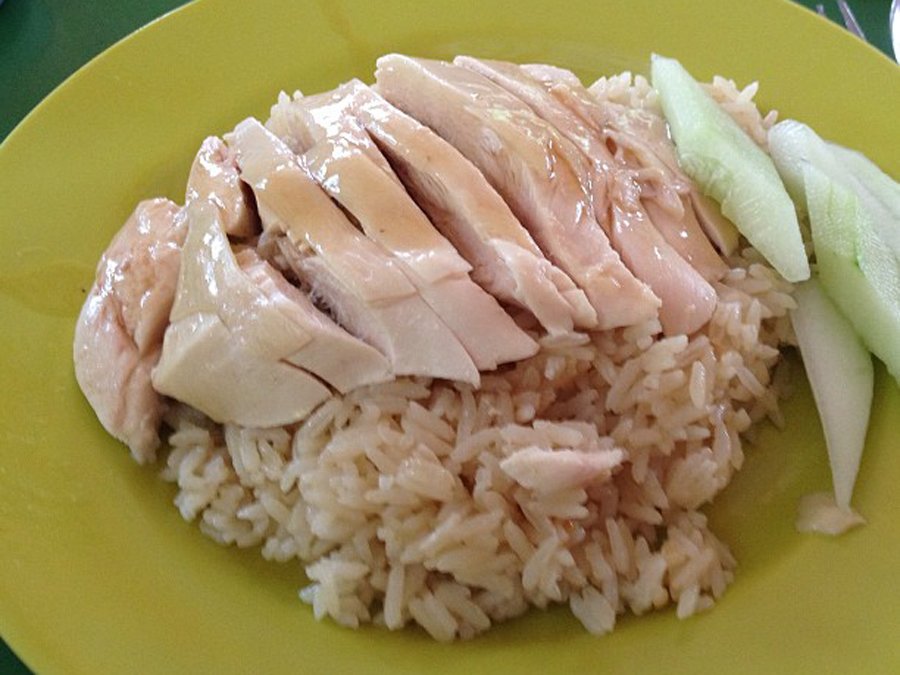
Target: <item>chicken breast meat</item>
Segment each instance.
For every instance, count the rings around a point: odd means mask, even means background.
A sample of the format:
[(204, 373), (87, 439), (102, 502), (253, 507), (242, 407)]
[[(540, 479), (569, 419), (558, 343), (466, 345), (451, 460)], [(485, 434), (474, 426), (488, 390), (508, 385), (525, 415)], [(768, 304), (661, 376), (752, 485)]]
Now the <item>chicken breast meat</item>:
[(153, 385), (157, 390), (192, 406), (216, 421), (259, 427), (287, 424), (302, 418), (331, 396), (329, 388), (305, 371), (287, 362), (287, 357), (301, 349), (310, 339), (309, 334), (285, 316), (240, 269), (220, 223), (217, 210), (210, 201), (197, 200), (187, 204), (186, 215), (189, 229), (179, 276), (177, 297), (171, 312), (171, 324), (166, 331), (160, 360), (153, 372)]
[(562, 68), (544, 65), (525, 65), (520, 68), (538, 81), (556, 98), (594, 128), (619, 162), (631, 169), (639, 186), (642, 204), (667, 242), (708, 281), (718, 280), (725, 273), (727, 266), (711, 247), (710, 241), (726, 254), (732, 251), (727, 242), (735, 239), (737, 230), (720, 216), (701, 214), (697, 209), (697, 201), (707, 203), (699, 191), (680, 169), (664, 117), (649, 109), (630, 107), (623, 103), (610, 101), (604, 94), (600, 80), (587, 90), (574, 74)]
[[(435, 226), (473, 267), (472, 278), (485, 289), (500, 300), (529, 310), (550, 334), (557, 335), (597, 326), (597, 315), (584, 294), (563, 271), (549, 261), (479, 170), (452, 146), (431, 130), (392, 105), (359, 80), (352, 80), (331, 93), (325, 102), (355, 116), (387, 159), (409, 193)], [(290, 122), (298, 117), (296, 110), (324, 104), (318, 96), (290, 102), (283, 100), (274, 108), (271, 122), (284, 127), (284, 133), (295, 133)]]
[(536, 66), (523, 66), (524, 70), (532, 74), (557, 97), (595, 127), (620, 163), (631, 169), (639, 186), (642, 204), (668, 243), (708, 281), (719, 280), (728, 269), (714, 249), (708, 235), (695, 214), (693, 197), (700, 192), (680, 169), (666, 123), (662, 116), (648, 109), (631, 107), (619, 102), (614, 102), (585, 88), (574, 75), (562, 69)]
[(572, 144), (519, 100), (480, 74), (447, 63), (392, 54), (378, 59), (376, 72), (377, 90), (386, 99), (438, 133), (478, 167), (524, 225), (550, 260), (564, 269), (585, 292), (597, 315), (600, 329), (632, 325), (656, 316), (660, 302), (647, 285), (641, 282), (627, 269), (595, 219), (588, 186), (582, 182), (584, 160)]
[[(455, 58), (454, 63), (486, 77), (526, 103), (536, 114), (552, 125), (579, 150), (587, 162), (580, 167), (586, 174), (581, 179), (590, 189), (594, 215), (608, 235), (613, 246), (636, 277), (646, 283), (661, 300), (660, 320), (667, 335), (691, 334), (709, 320), (716, 303), (716, 292), (696, 267), (700, 263), (706, 271), (715, 267), (715, 279), (726, 269), (694, 219), (692, 229), (685, 224), (685, 211), (680, 209), (678, 221), (660, 208), (660, 222), (652, 221), (646, 212), (636, 174), (608, 149), (596, 118), (584, 119), (554, 96), (543, 84), (518, 65), (506, 62), (481, 60), (464, 56)], [(563, 82), (555, 86), (577, 88), (567, 77)], [(582, 108), (587, 108), (588, 102), (582, 101)]]
[(479, 370), (495, 370), (499, 364), (520, 360), (536, 353), (538, 344), (518, 327), (497, 301), (469, 278), (471, 267), (459, 254), (449, 241), (439, 233), (381, 161), (373, 160), (373, 154), (380, 154), (363, 128), (356, 120), (329, 106), (314, 106), (303, 115), (309, 127), (328, 129), (328, 135), (308, 149), (304, 157), (315, 179), (359, 224), (368, 237), (390, 252), (399, 262), (401, 268), (428, 304), (461, 342)]
[(252, 196), (248, 187), (240, 179), (234, 155), (221, 138), (210, 136), (203, 141), (190, 170), (185, 197), (186, 204), (199, 199), (211, 201), (218, 209), (223, 229), (230, 236), (245, 238), (255, 235), (258, 231), (257, 219), (251, 204)]
[(217, 422), (254, 427), (267, 427), (297, 422), (332, 395), (327, 383), (344, 392), (359, 386), (384, 381), (393, 377), (387, 360), (372, 347), (345, 333), (250, 248), (234, 256), (214, 204), (205, 200), (194, 200), (187, 205), (185, 218), (189, 229), (183, 252), (176, 297), (170, 316), (171, 324), (166, 331), (161, 358), (153, 372), (153, 385), (158, 391), (195, 407)]
[(300, 250), (295, 271), (309, 286), (313, 295), (329, 307), (339, 323), (352, 333), (375, 347), (387, 357), (396, 375), (420, 375), (458, 380), (476, 385), (481, 381), (477, 368), (461, 343), (428, 305), (389, 253), (358, 231), (313, 179), (299, 157), (259, 122), (251, 118), (239, 124), (229, 140), (236, 151), (243, 179), (253, 187), (264, 229), (283, 231)]

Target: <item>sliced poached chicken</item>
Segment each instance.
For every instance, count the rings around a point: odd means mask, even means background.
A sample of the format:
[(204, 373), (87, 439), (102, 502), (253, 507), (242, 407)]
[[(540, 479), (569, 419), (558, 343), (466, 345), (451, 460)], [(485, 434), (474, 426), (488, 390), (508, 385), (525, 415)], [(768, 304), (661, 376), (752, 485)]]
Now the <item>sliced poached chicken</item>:
[(309, 149), (304, 157), (313, 175), (322, 186), (360, 225), (369, 238), (381, 245), (399, 260), (401, 268), (425, 300), (461, 342), (479, 370), (494, 370), (500, 364), (527, 358), (538, 351), (538, 344), (521, 330), (495, 299), (470, 279), (468, 273), (471, 267), (433, 226), (412, 200), (399, 182), (389, 176), (381, 163), (372, 159), (372, 154), (379, 152), (361, 126), (336, 106), (309, 106), (302, 116), (310, 128), (326, 129), (329, 133)]
[[(454, 62), (489, 79), (523, 101), (578, 148), (588, 162), (582, 168), (588, 175), (582, 176), (582, 183), (589, 185), (594, 214), (630, 270), (650, 287), (661, 300), (660, 321), (666, 334), (692, 333), (708, 321), (716, 305), (716, 292), (694, 265), (700, 262), (706, 271), (716, 265), (715, 278), (724, 273), (725, 267), (694, 219), (692, 231), (683, 224), (686, 214), (682, 208), (679, 221), (659, 208), (660, 217), (665, 216), (658, 224), (649, 218), (641, 201), (641, 191), (635, 179), (635, 174), (611, 153), (604, 142), (602, 130), (595, 121), (582, 118), (558, 99), (540, 82), (518, 65), (506, 62), (481, 60), (470, 57), (457, 57)], [(556, 86), (578, 89), (567, 77), (565, 83)]]
[[(603, 78), (587, 90), (574, 74), (565, 69), (546, 65), (514, 66), (541, 83), (545, 90), (567, 108), (576, 114), (600, 137), (602, 143), (621, 165), (631, 170), (640, 188), (640, 198), (653, 223), (671, 247), (709, 281), (718, 280), (728, 268), (710, 244), (720, 245), (721, 223), (703, 219), (695, 209), (695, 197), (700, 193), (680, 169), (664, 118), (649, 106), (627, 104), (611, 100), (605, 95), (607, 83)], [(727, 247), (718, 247), (725, 253)], [(737, 232), (732, 224), (730, 230)]]
[(374, 346), (387, 357), (396, 375), (419, 375), (457, 380), (477, 385), (480, 380), (477, 368), (460, 342), (426, 303), (389, 253), (359, 232), (314, 180), (299, 158), (280, 140), (251, 117), (236, 127), (229, 141), (236, 151), (242, 177), (253, 188), (264, 229), (284, 232), (299, 250), (294, 270), (311, 289), (312, 294), (327, 305), (338, 321), (353, 334)]
[(186, 190), (185, 203), (197, 200), (208, 200), (218, 207), (222, 226), (228, 235), (243, 238), (250, 237), (257, 233), (258, 228), (254, 211), (250, 204), (252, 199), (248, 188), (240, 179), (233, 153), (221, 139), (212, 135), (203, 141), (191, 167)]
[(379, 59), (376, 74), (378, 92), (389, 101), (434, 130), (477, 166), (505, 200), (551, 261), (560, 266), (584, 291), (598, 315), (600, 329), (631, 325), (655, 317), (660, 303), (652, 291), (627, 269), (594, 218), (591, 201), (581, 180), (583, 160), (570, 143), (534, 114), (528, 106), (481, 75), (447, 63), (392, 54)]
[(388, 381), (394, 377), (390, 365), (384, 356), (374, 348), (348, 333), (314, 305), (307, 295), (287, 281), (281, 273), (259, 257), (253, 249), (245, 249), (235, 256), (243, 273), (253, 282), (268, 301), (299, 328), (309, 334), (309, 340), (297, 351), (285, 358), (288, 362), (303, 368), (332, 386), (341, 393), (346, 393), (358, 387)]
[(188, 228), (179, 275), (177, 293), (166, 332), (161, 356), (152, 376), (155, 390), (195, 407), (216, 422), (261, 427), (287, 424), (300, 420), (331, 395), (330, 390), (316, 378), (286, 360), (313, 340), (309, 333), (266, 296), (240, 268), (219, 220), (218, 209), (207, 200), (194, 200), (185, 207)]
[(583, 291), (574, 284), (567, 274), (547, 260), (531, 236), (476, 167), (441, 137), (389, 103), (370, 88), (358, 81), (352, 81), (338, 90), (395, 169), (407, 189), (436, 226), (474, 266), (473, 276), (487, 291), (507, 302), (514, 303), (531, 311), (548, 332), (553, 335), (567, 333), (577, 328), (591, 328), (597, 325), (596, 314)]

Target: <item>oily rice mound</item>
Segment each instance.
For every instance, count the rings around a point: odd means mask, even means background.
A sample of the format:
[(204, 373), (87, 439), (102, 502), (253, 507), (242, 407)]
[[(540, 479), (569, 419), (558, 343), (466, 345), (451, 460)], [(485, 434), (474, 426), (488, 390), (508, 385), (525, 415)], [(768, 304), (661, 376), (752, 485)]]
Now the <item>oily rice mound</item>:
[[(753, 100), (759, 89), (758, 82), (753, 82), (740, 89), (733, 80), (716, 75), (710, 83), (700, 85), (734, 120), (756, 143), (764, 149), (768, 148), (767, 137), (768, 130), (777, 122), (778, 112), (770, 109), (763, 117)], [(657, 94), (645, 77), (627, 72), (600, 78), (591, 87), (591, 93), (599, 99), (662, 116), (662, 112)]]
[(299, 426), (264, 430), (215, 425), (187, 407), (174, 408), (166, 421), (173, 430), (163, 478), (178, 483), (177, 505), (185, 519), (198, 521), (202, 531), (221, 543), (262, 547), (263, 557), (276, 561), (300, 560), (310, 583), (299, 592), (318, 618), (329, 617), (349, 627), (372, 621), (396, 629), (415, 621), (439, 641), (472, 637), (499, 621), (522, 614), (529, 606), (565, 602), (591, 633), (609, 632), (622, 612), (640, 613), (674, 603), (680, 618), (708, 608), (732, 580), (736, 560), (710, 530), (700, 508), (720, 492), (743, 462), (742, 435), (765, 416), (778, 422), (778, 400), (772, 372), (779, 359), (779, 345), (791, 339), (787, 313), (794, 305), (788, 285), (749, 249), (730, 261), (733, 270), (716, 286), (720, 302), (709, 325), (696, 335), (659, 339), (657, 322), (553, 342), (545, 338), (539, 354), (502, 372), (484, 376), (482, 388), (410, 378), (359, 390), (327, 402)]
[[(790, 287), (750, 248), (728, 259), (732, 270), (715, 286), (719, 302), (710, 323), (694, 336), (660, 338), (658, 321), (624, 329), (540, 341), (541, 349), (535, 357), (483, 376), (481, 388), (419, 378), (404, 378), (329, 400), (301, 424), (266, 430), (215, 424), (188, 406), (175, 406), (167, 413), (170, 452), (161, 476), (179, 486), (175, 502), (184, 517), (222, 545), (260, 546), (263, 557), (275, 562), (299, 561), (309, 582), (299, 593), (318, 618), (328, 617), (348, 627), (371, 621), (395, 630), (414, 622), (440, 641), (471, 637), (534, 606), (565, 602), (589, 632), (601, 635), (613, 629), (618, 615), (674, 605), (680, 619), (709, 608), (733, 579), (736, 562), (725, 545), (711, 532), (701, 508), (712, 500), (742, 465), (744, 442), (764, 417), (778, 423), (780, 346), (793, 341), (787, 314), (794, 306)], [(740, 91), (731, 81), (716, 77), (708, 91), (762, 147), (776, 113), (761, 116), (753, 102), (755, 84)], [(655, 94), (644, 78), (626, 73), (597, 81), (591, 92), (612, 102), (660, 114)], [(538, 339), (537, 326), (521, 315), (516, 319)]]

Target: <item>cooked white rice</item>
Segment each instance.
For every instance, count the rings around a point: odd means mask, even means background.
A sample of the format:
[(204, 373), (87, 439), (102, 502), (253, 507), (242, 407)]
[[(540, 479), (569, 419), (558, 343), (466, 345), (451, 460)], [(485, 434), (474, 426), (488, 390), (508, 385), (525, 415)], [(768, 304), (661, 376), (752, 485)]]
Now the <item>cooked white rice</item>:
[[(779, 424), (778, 389), (772, 382), (781, 344), (791, 339), (787, 311), (794, 306), (789, 286), (749, 248), (731, 260), (732, 271), (716, 286), (720, 302), (708, 326), (696, 335), (659, 339), (659, 323), (543, 342), (538, 355), (483, 378), (482, 388), (410, 378), (359, 390), (327, 402), (302, 424), (286, 428), (250, 429), (215, 425), (187, 407), (172, 408), (168, 416), (170, 452), (162, 476), (180, 487), (175, 502), (185, 520), (197, 520), (203, 532), (224, 545), (260, 546), (263, 557), (280, 562), (299, 560), (310, 583), (299, 592), (318, 618), (328, 617), (348, 627), (372, 621), (394, 630), (414, 622), (440, 641), (471, 637), (534, 606), (566, 602), (587, 630), (598, 635), (611, 631), (620, 613), (640, 614), (672, 604), (680, 619), (709, 608), (733, 580), (735, 559), (709, 528), (701, 509), (726, 486), (744, 460), (743, 443), (753, 423), (767, 417)], [(632, 105), (656, 106), (646, 80), (625, 74), (607, 80), (607, 96)], [(714, 84), (742, 124), (752, 128), (766, 126), (752, 102), (753, 90)]]
[[(740, 89), (733, 80), (716, 75), (711, 83), (702, 85), (706, 91), (744, 130), (760, 147), (767, 148), (767, 132), (777, 121), (778, 114), (776, 110), (770, 110), (763, 117), (753, 100), (759, 89), (758, 82), (753, 82)], [(645, 77), (627, 71), (608, 77), (602, 77), (590, 88), (594, 95), (613, 102), (662, 115), (658, 97)]]

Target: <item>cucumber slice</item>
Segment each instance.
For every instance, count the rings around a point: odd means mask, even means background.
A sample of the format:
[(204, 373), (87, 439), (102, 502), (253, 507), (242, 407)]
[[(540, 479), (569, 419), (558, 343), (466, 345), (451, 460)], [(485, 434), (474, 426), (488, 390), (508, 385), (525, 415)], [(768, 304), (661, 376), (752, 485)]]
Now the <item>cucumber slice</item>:
[(820, 138), (810, 127), (794, 120), (785, 120), (775, 125), (768, 134), (769, 150), (776, 167), (801, 214), (808, 212), (803, 173), (803, 163), (812, 164), (834, 181), (857, 195), (880, 237), (891, 249), (895, 256), (900, 257), (900, 186), (863, 155), (838, 145), (829, 143)]
[(900, 383), (900, 264), (872, 226), (868, 212), (863, 208), (857, 195), (830, 178), (821, 170), (810, 164), (803, 164), (806, 203), (809, 207), (810, 222), (821, 282), (826, 291), (852, 323), (868, 348), (883, 361), (891, 374)]
[(696, 181), (704, 192), (720, 203), (722, 212), (775, 268), (787, 280), (796, 282), (809, 278), (810, 272), (794, 206), (771, 160), (737, 124), (734, 120), (711, 99), (678, 61), (653, 54), (651, 62), (651, 80), (658, 94), (676, 146), (679, 162), (683, 170)]
[(874, 373), (871, 357), (850, 323), (827, 296), (814, 278), (796, 286), (794, 296), (798, 307), (790, 314), (803, 361), (812, 389), (825, 436), (832, 477), (836, 506), (846, 510), (850, 508), (850, 502), (864, 446), (873, 395)]
[(768, 134), (769, 153), (781, 178), (797, 209), (801, 216), (808, 216), (808, 211), (803, 171), (804, 164), (811, 163), (829, 175), (833, 175), (835, 171), (833, 156), (828, 152), (827, 147), (807, 126), (794, 120), (784, 120), (772, 127)]
[(874, 198), (880, 201), (890, 212), (896, 221), (900, 222), (900, 184), (885, 173), (862, 153), (831, 142), (827, 142), (828, 147), (839, 163), (846, 167), (849, 172), (855, 177), (860, 185)]

